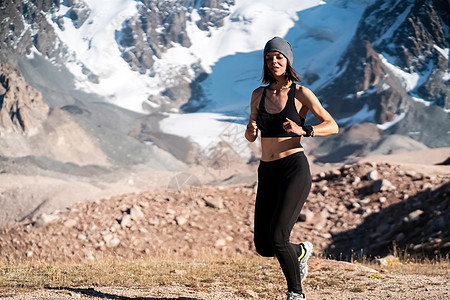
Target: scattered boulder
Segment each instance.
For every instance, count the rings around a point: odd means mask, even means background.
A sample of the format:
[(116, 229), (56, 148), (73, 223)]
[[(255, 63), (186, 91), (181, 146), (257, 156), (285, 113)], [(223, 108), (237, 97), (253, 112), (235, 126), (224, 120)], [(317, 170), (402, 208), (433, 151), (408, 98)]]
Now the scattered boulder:
[(374, 181), (379, 179), (378, 171), (377, 170), (373, 170), (369, 172), (366, 176), (367, 176), (368, 180)]
[(121, 242), (119, 238), (115, 237), (113, 237), (113, 238), (107, 241), (106, 243), (106, 247), (111, 248), (115, 248), (119, 246), (120, 242)]
[(40, 228), (59, 219), (59, 216), (54, 214), (48, 214), (42, 213), (33, 224), (36, 228)]
[(371, 184), (371, 189), (372, 193), (377, 193), (385, 191), (392, 191), (396, 189), (396, 187), (389, 181), (385, 179), (381, 179), (373, 182), (372, 186)]
[(123, 229), (128, 228), (126, 227), (131, 227), (132, 221), (132, 219), (130, 215), (128, 214), (124, 214), (120, 220), (121, 221), (119, 221), (122, 228)]
[(224, 204), (223, 199), (222, 199), (215, 197), (208, 196), (203, 198), (205, 202), (206, 206), (213, 208), (219, 209), (223, 209), (224, 208)]
[(133, 206), (130, 210), (129, 214), (131, 219), (137, 221), (143, 219), (144, 219), (145, 215), (144, 214), (138, 205), (134, 205)]
[(418, 209), (408, 214), (407, 218), (406, 216), (406, 221), (409, 222), (414, 222), (418, 220), (420, 216), (424, 213), (422, 210)]
[(307, 209), (303, 209), (300, 214), (298, 220), (298, 221), (303, 222), (309, 222), (313, 220), (314, 214), (311, 210)]
[(222, 238), (221, 238), (217, 240), (216, 239), (215, 245), (214, 243), (215, 248), (219, 248), (224, 247), (227, 243), (226, 239)]
[(188, 216), (186, 215), (180, 215), (175, 217), (175, 222), (176, 220), (177, 225), (181, 226), (185, 225), (188, 221)]

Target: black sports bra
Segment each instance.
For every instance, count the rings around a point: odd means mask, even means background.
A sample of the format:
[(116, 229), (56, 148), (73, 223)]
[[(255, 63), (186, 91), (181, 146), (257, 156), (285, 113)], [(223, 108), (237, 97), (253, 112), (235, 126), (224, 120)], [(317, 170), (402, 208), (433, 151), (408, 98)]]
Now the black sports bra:
[(304, 125), (305, 119), (298, 114), (295, 104), (295, 97), (296, 85), (297, 84), (293, 83), (290, 88), (288, 95), (288, 99), (282, 111), (278, 113), (272, 114), (267, 112), (265, 108), (265, 103), (266, 91), (267, 87), (265, 87), (260, 101), (258, 113), (256, 120), (258, 128), (261, 132), (261, 137), (293, 137), (298, 136), (294, 133), (290, 132), (286, 132), (283, 127), (283, 123), (287, 120), (285, 119), (288, 118), (296, 123), (297, 125), (302, 126)]

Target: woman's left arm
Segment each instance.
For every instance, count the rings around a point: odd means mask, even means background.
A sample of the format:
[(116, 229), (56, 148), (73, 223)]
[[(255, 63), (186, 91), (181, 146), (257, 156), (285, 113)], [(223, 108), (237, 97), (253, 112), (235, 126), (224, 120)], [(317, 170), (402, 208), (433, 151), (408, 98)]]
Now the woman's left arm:
[(339, 131), (339, 127), (335, 121), (326, 109), (322, 106), (320, 102), (313, 92), (309, 89), (305, 87), (300, 87), (299, 91), (301, 96), (302, 103), (307, 106), (314, 115), (321, 123), (317, 125), (313, 126), (314, 136), (325, 136), (333, 134), (337, 134)]
[[(305, 87), (299, 87), (299, 90), (296, 91), (296, 95), (301, 100), (302, 104), (308, 107), (308, 108), (321, 123), (312, 127), (313, 131), (313, 136), (325, 136), (333, 134), (337, 134), (339, 132), (339, 128), (336, 122), (324, 107), (323, 107), (318, 99), (311, 90)], [(294, 122), (288, 119), (287, 119), (285, 123), (283, 124), (286, 131), (289, 132), (293, 132), (298, 135), (302, 136), (306, 134), (302, 127), (300, 127)]]

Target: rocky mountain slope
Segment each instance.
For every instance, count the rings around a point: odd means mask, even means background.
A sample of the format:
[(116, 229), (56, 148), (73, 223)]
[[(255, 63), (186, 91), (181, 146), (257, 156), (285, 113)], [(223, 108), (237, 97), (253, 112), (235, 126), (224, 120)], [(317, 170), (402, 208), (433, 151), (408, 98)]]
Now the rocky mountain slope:
[(340, 74), (330, 83), (320, 89), (319, 94), (326, 100), (333, 115), (349, 117), (348, 122), (359, 111), (366, 111), (368, 120), (381, 124), (396, 120), (399, 122), (388, 129), (386, 133), (404, 135), (431, 147), (445, 147), (450, 139), (446, 128), (440, 126), (448, 121), (448, 114), (450, 94), (448, 72), (449, 68), (448, 53), (449, 44), (450, 4), (446, 1), (394, 1), (376, 1), (366, 9), (351, 43), (339, 62)]
[[(145, 144), (130, 134), (140, 118), (142, 123), (151, 118), (122, 110), (109, 104), (100, 102), (80, 102), (75, 98), (73, 104), (50, 108), (42, 99), (41, 93), (28, 85), (20, 72), (8, 64), (0, 63), (0, 81), (2, 88), (0, 112), (0, 132), (2, 136), (0, 155), (8, 157), (44, 156), (51, 160), (62, 163), (72, 163), (79, 166), (94, 165), (101, 167), (108, 167), (127, 166), (148, 163), (156, 168), (160, 167), (171, 169), (170, 164), (176, 169), (176, 165), (182, 166), (183, 164), (160, 148)], [(168, 160), (164, 167), (163, 160)], [(161, 155), (160, 159), (156, 158)]]
[[(188, 184), (181, 188), (149, 191), (122, 195), (90, 202), (79, 203), (64, 210), (35, 216), (32, 221), (25, 221), (0, 231), (0, 256), (10, 259), (73, 260), (95, 259), (110, 255), (132, 258), (159, 253), (175, 253), (184, 256), (212, 253), (228, 255), (254, 253), (252, 234), (255, 184), (218, 187)], [(382, 257), (393, 251), (393, 246), (412, 255), (432, 257), (448, 255), (450, 250), (449, 213), (449, 167), (435, 168), (369, 162), (350, 165), (315, 175), (311, 194), (294, 229), (292, 241), (310, 240), (315, 245), (316, 255), (328, 255), (341, 259), (349, 259), (355, 256)]]
[[(133, 182), (127, 183), (133, 173), (145, 170), (156, 170), (174, 172), (185, 169), (190, 147), (183, 139), (159, 133), (155, 116), (144, 116), (121, 109), (108, 103), (91, 101), (81, 102), (76, 94), (72, 97), (68, 95), (63, 96), (70, 103), (62, 106), (51, 107), (43, 101), (42, 95), (53, 95), (49, 98), (61, 103), (62, 92), (53, 93), (54, 86), (48, 85), (42, 94), (28, 84), (22, 74), (10, 64), (0, 62), (0, 207), (0, 228), (43, 211), (53, 210), (75, 202), (91, 200), (113, 194), (139, 190)], [(141, 185), (147, 188), (153, 185), (152, 176), (145, 173), (140, 176), (150, 181)], [(168, 150), (172, 147), (184, 148), (184, 152), (173, 151), (178, 157), (173, 156)], [(153, 136), (158, 136), (158, 143), (146, 144), (146, 139)], [(139, 135), (138, 128), (146, 126), (146, 135)], [(41, 82), (45, 82), (45, 78), (41, 77)], [(40, 74), (30, 74), (35, 77)]]
[(29, 86), (19, 72), (7, 64), (0, 64), (0, 135), (6, 139), (5, 135), (16, 134), (30, 136), (35, 135), (42, 127), (42, 123), (47, 119), (49, 108), (43, 101), (40, 93)]

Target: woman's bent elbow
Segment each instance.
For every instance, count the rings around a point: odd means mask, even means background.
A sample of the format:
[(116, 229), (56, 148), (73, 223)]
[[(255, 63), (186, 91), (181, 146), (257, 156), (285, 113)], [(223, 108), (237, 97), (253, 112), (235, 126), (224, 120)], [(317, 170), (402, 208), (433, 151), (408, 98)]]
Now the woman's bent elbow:
[(330, 134), (338, 134), (339, 132), (339, 127), (337, 123), (333, 120), (331, 120), (330, 126), (331, 124), (330, 128), (329, 126)]
[(339, 125), (338, 127), (337, 123), (335, 123), (335, 130), (334, 134), (338, 134), (339, 132)]

